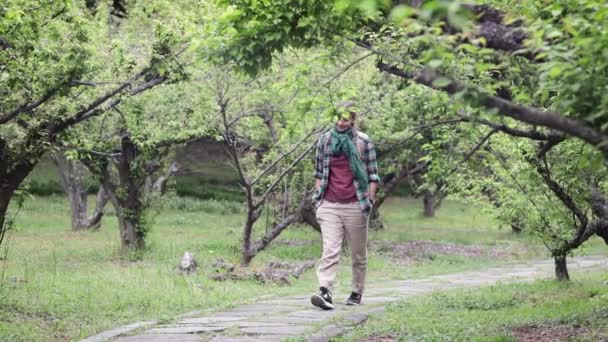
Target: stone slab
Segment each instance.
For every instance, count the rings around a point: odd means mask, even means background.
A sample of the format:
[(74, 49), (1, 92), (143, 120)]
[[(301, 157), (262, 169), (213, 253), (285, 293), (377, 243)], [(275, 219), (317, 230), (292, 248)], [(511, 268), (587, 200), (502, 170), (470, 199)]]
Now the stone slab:
[(169, 327), (160, 327), (151, 329), (146, 331), (146, 334), (190, 334), (202, 332), (213, 332), (222, 331), (226, 329), (226, 327), (210, 326), (173, 326)]
[(283, 327), (251, 327), (241, 328), (240, 331), (245, 334), (259, 334), (272, 335), (291, 336), (304, 334), (310, 331), (313, 328), (309, 326), (287, 326)]
[(205, 317), (189, 318), (183, 319), (177, 322), (177, 324), (204, 324), (224, 322), (229, 322), (242, 320), (244, 319), (243, 317), (223, 316), (222, 317), (208, 316), (209, 317)]
[(246, 305), (234, 308), (229, 312), (252, 312), (262, 314), (270, 312), (277, 312), (284, 311), (290, 309), (283, 306), (274, 304), (249, 304), (251, 305)]
[(97, 342), (106, 341), (112, 338), (120, 335), (125, 334), (136, 329), (144, 327), (153, 325), (157, 323), (156, 321), (143, 321), (123, 326), (100, 333), (89, 337), (80, 342)]
[(347, 317), (347, 320), (351, 322), (354, 325), (358, 325), (366, 322), (369, 317), (369, 315), (365, 313), (356, 313)]
[(334, 309), (335, 310), (325, 310), (313, 308), (312, 308), (308, 310), (303, 310), (291, 312), (287, 314), (287, 317), (313, 318), (317, 318), (324, 319), (335, 316), (338, 314), (338, 310)]
[(258, 316), (258, 315), (262, 315), (263, 313), (248, 311), (238, 311), (234, 310), (232, 311), (227, 311), (215, 313), (212, 315), (215, 317), (240, 317), (244, 318)]
[(287, 327), (291, 324), (286, 323), (282, 323), (262, 321), (240, 321), (236, 322), (225, 322), (212, 324), (215, 326), (219, 326), (228, 328), (233, 326), (240, 327)]
[(285, 338), (284, 336), (276, 335), (260, 335), (255, 337), (245, 336), (218, 336), (212, 339), (210, 342), (278, 342), (284, 340)]
[(343, 329), (335, 325), (331, 324), (324, 327), (318, 332), (310, 336), (308, 340), (312, 342), (326, 342), (330, 341), (330, 339), (339, 335), (343, 332)]
[(279, 307), (284, 308), (288, 310), (296, 308), (306, 307), (311, 305), (310, 298), (306, 298), (308, 299), (286, 300), (278, 300), (266, 301), (262, 302), (262, 304), (267, 305), (273, 305)]
[(267, 322), (289, 324), (312, 324), (320, 322), (325, 319), (322, 317), (290, 317), (284, 316), (282, 317), (266, 317), (260, 318), (260, 322)]
[(163, 334), (157, 335), (144, 334), (140, 335), (136, 335), (132, 336), (121, 337), (113, 341), (116, 342), (196, 342), (201, 341), (200, 335), (192, 334)]

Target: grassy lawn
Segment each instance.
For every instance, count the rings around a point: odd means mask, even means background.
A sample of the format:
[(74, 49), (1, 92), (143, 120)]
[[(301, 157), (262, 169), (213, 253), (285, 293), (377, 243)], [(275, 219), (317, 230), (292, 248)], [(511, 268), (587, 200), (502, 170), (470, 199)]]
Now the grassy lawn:
[(455, 290), (447, 292), (437, 292), (433, 294), (389, 305), (386, 312), (382, 315), (372, 316), (365, 325), (357, 327), (348, 334), (337, 339), (337, 341), (513, 341), (606, 341), (608, 337), (608, 286), (603, 284), (608, 278), (607, 272), (594, 272), (582, 274), (573, 272), (572, 276), (575, 280), (570, 283), (562, 283), (552, 280), (543, 280), (528, 284), (499, 285), (470, 290)]
[[(307, 271), (302, 278), (292, 281), (292, 286), (264, 285), (254, 281), (216, 282), (209, 278), (215, 271), (212, 265), (218, 258), (238, 264), (239, 255), (240, 228), (243, 217), (239, 203), (183, 198), (165, 198), (165, 208), (157, 214), (149, 238), (149, 250), (137, 261), (131, 261), (118, 255), (119, 243), (116, 219), (110, 212), (104, 219), (102, 230), (95, 232), (70, 232), (68, 203), (61, 195), (29, 199), (17, 218), (18, 230), (10, 235), (9, 240), (0, 250), (0, 340), (23, 341), (76, 340), (116, 326), (146, 319), (171, 320), (175, 315), (195, 310), (218, 310), (250, 301), (263, 296), (279, 297), (290, 294), (312, 293), (317, 287), (314, 270)], [(369, 280), (402, 279), (480, 268), (523, 259), (547, 256), (541, 244), (526, 236), (514, 236), (509, 230), (497, 228), (494, 222), (478, 210), (462, 203), (447, 201), (435, 218), (425, 219), (420, 216), (421, 203), (417, 200), (395, 199), (387, 202), (383, 211), (386, 230), (370, 234)], [(321, 250), (320, 237), (314, 230), (303, 226), (295, 226), (288, 229), (276, 242), (254, 259), (250, 269), (263, 269), (269, 261), (299, 262), (319, 258)], [(200, 265), (197, 273), (187, 277), (176, 273), (176, 267), (184, 251), (193, 252)], [(344, 256), (336, 292), (336, 297), (348, 295), (350, 281), (349, 258)], [(590, 253), (601, 249), (600, 241), (592, 241), (586, 252)], [(447, 253), (441, 247), (447, 244), (458, 247), (456, 253)], [(412, 242), (426, 242), (422, 250), (411, 247)], [(263, 218), (256, 230), (260, 235), (265, 229)]]

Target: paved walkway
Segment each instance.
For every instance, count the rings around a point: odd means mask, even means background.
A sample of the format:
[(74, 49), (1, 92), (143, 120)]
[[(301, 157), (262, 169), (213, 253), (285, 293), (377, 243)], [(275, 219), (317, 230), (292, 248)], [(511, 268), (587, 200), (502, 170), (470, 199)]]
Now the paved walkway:
[[(199, 316), (195, 313), (182, 316), (173, 324), (158, 324), (154, 322), (140, 322), (101, 333), (83, 340), (87, 342), (109, 341), (122, 342), (208, 341), (219, 342), (280, 341), (290, 338), (302, 337), (310, 341), (326, 341), (355, 325), (365, 322), (370, 314), (383, 311), (385, 305), (391, 302), (439, 290), (490, 285), (500, 282), (517, 282), (530, 281), (542, 278), (554, 277), (553, 260), (547, 260), (474, 271), (433, 276), (423, 279), (392, 281), (377, 283), (370, 283), (363, 298), (363, 305), (354, 307), (337, 303), (335, 310), (325, 311), (312, 307), (309, 301), (312, 293), (304, 295), (272, 300), (264, 300), (207, 316)], [(579, 272), (585, 269), (597, 268), (608, 269), (608, 258), (600, 257), (569, 258), (568, 266), (570, 271)], [(345, 298), (334, 298), (335, 303)]]

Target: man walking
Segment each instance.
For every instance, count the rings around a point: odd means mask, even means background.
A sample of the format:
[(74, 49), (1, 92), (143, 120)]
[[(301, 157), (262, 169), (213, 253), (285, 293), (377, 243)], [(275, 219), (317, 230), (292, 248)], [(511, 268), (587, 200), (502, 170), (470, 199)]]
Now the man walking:
[(316, 216), (321, 228), (323, 247), (322, 257), (317, 272), (320, 289), (319, 293), (312, 296), (310, 301), (313, 305), (326, 310), (333, 309), (332, 292), (344, 237), (351, 251), (352, 259), (352, 291), (346, 302), (347, 306), (360, 304), (364, 288), (367, 266), (367, 238), (368, 232), (367, 219), (375, 199), (377, 184), (379, 180), (375, 149), (370, 137), (354, 128), (357, 113), (353, 102), (344, 102), (337, 106), (339, 116), (334, 128), (322, 135), (318, 141), (315, 166), (316, 190), (313, 198), (317, 207)]

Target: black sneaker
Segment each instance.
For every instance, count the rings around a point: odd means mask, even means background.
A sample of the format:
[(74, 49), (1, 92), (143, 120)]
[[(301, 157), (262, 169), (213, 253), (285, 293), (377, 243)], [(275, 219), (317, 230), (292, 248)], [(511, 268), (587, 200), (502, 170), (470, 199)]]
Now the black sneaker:
[(324, 287), (320, 287), (320, 291), (318, 294), (314, 294), (311, 298), (311, 303), (315, 306), (321, 308), (325, 310), (330, 310), (334, 308), (330, 291), (326, 288)]
[(347, 300), (346, 303), (346, 305), (360, 305), (362, 297), (362, 295), (358, 293), (352, 292), (351, 293), (351, 294)]

